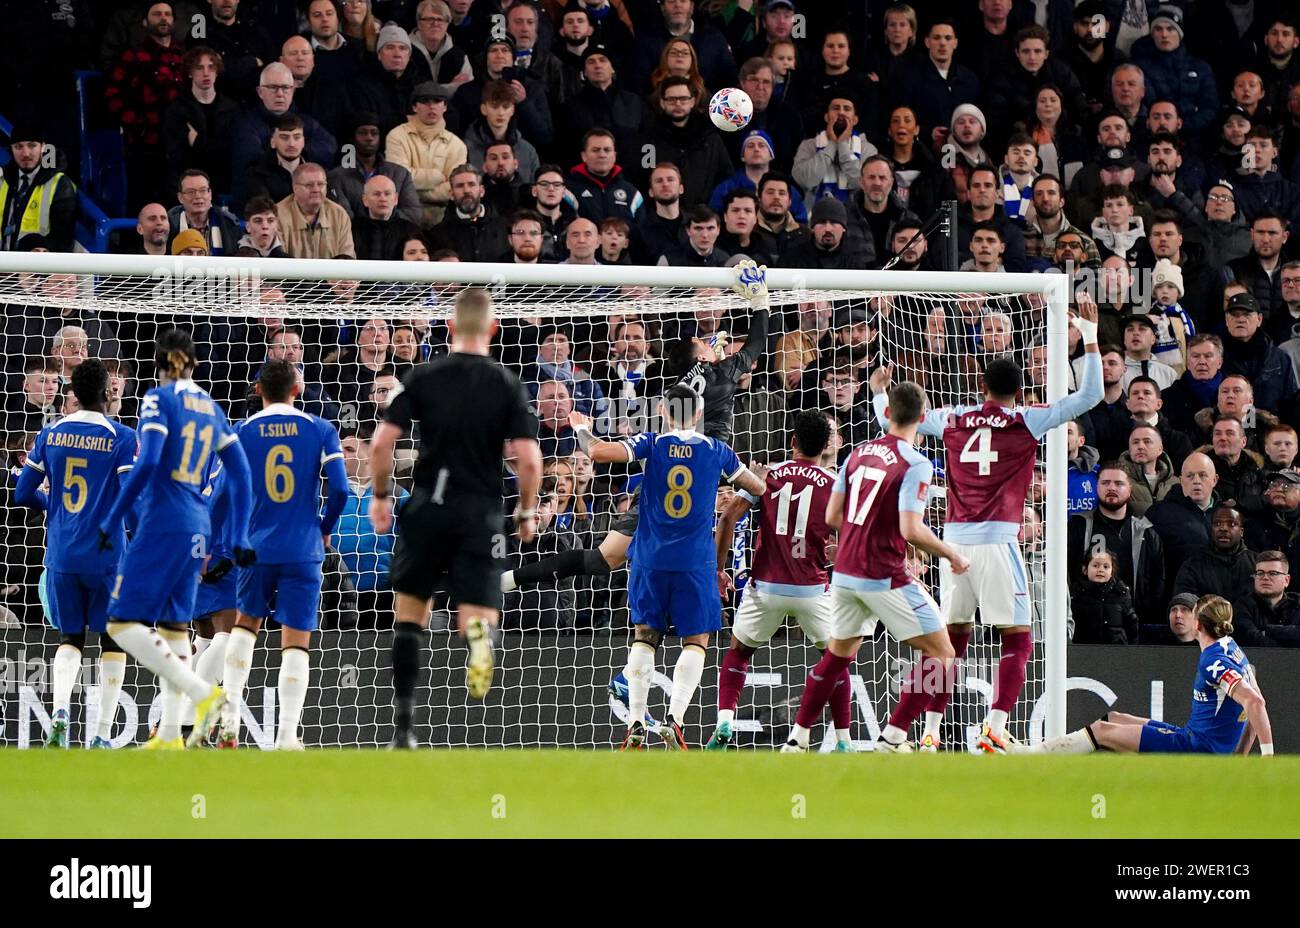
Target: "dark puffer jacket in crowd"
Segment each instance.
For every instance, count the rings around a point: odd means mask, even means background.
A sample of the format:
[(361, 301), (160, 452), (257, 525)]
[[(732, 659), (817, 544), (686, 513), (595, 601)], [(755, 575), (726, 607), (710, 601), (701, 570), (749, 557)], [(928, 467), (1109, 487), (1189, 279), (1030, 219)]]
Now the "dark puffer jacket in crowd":
[(1128, 587), (1116, 578), (1100, 584), (1086, 579), (1079, 582), (1071, 599), (1071, 606), (1075, 629), (1072, 644), (1137, 644), (1139, 622)]

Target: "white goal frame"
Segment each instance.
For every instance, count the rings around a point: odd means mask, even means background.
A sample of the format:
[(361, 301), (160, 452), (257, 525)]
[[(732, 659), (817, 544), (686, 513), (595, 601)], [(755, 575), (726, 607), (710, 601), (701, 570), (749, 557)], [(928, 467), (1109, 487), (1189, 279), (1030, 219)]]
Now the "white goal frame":
[[(335, 260), (0, 252), (0, 275), (23, 273), (133, 277), (167, 283), (269, 278), (283, 281), (348, 280), (367, 282), (474, 285), (488, 287), (639, 287), (718, 288), (729, 305), (744, 305), (730, 290), (734, 277), (732, 269), (630, 266)], [(788, 303), (825, 291), (851, 292), (854, 297), (914, 293), (957, 295), (983, 292), (1041, 297), (1046, 303), (1047, 400), (1061, 399), (1068, 390), (1069, 278), (1058, 274), (786, 269), (772, 268), (766, 273), (773, 304)], [(1066, 723), (1067, 577), (1067, 451), (1064, 425), (1047, 434), (1045, 637), (1045, 714), (1036, 710), (1033, 721), (1043, 725), (1045, 738), (1064, 734)], [(221, 305), (162, 304), (140, 300), (131, 304), (153, 314), (187, 316), (221, 313)], [(368, 301), (351, 312), (346, 304), (331, 306), (332, 314), (358, 315), (412, 309), (409, 302), (387, 306), (381, 301)], [(619, 308), (655, 313), (654, 300), (607, 301), (600, 304), (602, 313)], [(320, 316), (319, 309), (309, 306), (299, 310), (285, 306), (287, 318)], [(425, 310), (432, 319), (447, 316), (446, 305)], [(508, 306), (503, 315), (531, 315), (531, 310), (511, 311)], [(233, 306), (237, 315), (251, 315), (252, 302), (243, 311)], [(70, 301), (72, 305), (86, 306), (85, 298)]]

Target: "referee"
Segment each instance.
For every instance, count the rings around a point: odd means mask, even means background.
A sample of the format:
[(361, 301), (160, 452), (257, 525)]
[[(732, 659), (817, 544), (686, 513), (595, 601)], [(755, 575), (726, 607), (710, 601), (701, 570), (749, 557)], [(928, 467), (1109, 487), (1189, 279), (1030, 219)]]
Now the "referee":
[(475, 287), (459, 293), (449, 326), (452, 336), (451, 353), (415, 368), (391, 396), (385, 418), (373, 435), (370, 460), (373, 490), (369, 516), (376, 533), (390, 532), (393, 521), (392, 482), (394, 445), (418, 421), (421, 439), (411, 498), (404, 505), (390, 573), (396, 598), (392, 657), (395, 704), (395, 748), (415, 747), (411, 715), (423, 632), (427, 629), (432, 594), (445, 577), (452, 603), (460, 613), (459, 632), (470, 643), (465, 682), (471, 697), (482, 699), (491, 687), (494, 663), (489, 626), (496, 626), (501, 605), (500, 560), (504, 555), (502, 487), (503, 454), (512, 460), (520, 500), (512, 518), (520, 541), (531, 541), (535, 533), (535, 510), (542, 469), (536, 420), (519, 379), (489, 357), (489, 345), (498, 328), (488, 291)]

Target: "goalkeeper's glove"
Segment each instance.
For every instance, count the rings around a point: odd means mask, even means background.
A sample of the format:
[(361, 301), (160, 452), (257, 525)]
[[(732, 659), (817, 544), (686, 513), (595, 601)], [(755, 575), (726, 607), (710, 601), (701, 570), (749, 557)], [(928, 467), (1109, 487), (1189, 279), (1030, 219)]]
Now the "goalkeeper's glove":
[(1082, 336), (1082, 341), (1085, 346), (1098, 344), (1098, 337), (1099, 323), (1087, 320), (1080, 316), (1076, 315), (1071, 318), (1071, 323), (1078, 329)]
[(218, 582), (228, 574), (235, 566), (233, 561), (228, 558), (221, 558), (211, 564), (208, 570), (201, 574), (201, 582), (209, 584), (214, 584)]
[(739, 262), (734, 266), (735, 280), (732, 290), (747, 300), (754, 310), (768, 307), (768, 290), (766, 278), (766, 267), (751, 260), (747, 259)]
[(257, 558), (255, 550), (250, 547), (236, 545), (233, 552), (234, 556), (233, 559), (236, 565), (242, 568), (251, 566), (255, 563)]

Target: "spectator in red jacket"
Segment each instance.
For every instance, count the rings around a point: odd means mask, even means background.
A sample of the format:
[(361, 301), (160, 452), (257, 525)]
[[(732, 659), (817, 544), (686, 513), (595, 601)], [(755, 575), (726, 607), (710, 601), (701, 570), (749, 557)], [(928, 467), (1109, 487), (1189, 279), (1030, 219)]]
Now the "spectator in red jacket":
[(166, 108), (179, 97), (184, 76), (183, 60), (184, 48), (174, 34), (175, 25), (172, 5), (164, 0), (148, 6), (143, 22), (146, 33), (142, 43), (123, 52), (107, 76), (104, 98), (109, 112), (117, 118), (123, 129), (128, 179), (128, 207), (134, 211), (150, 201), (161, 199), (166, 178), (166, 163), (163, 144), (163, 119)]

